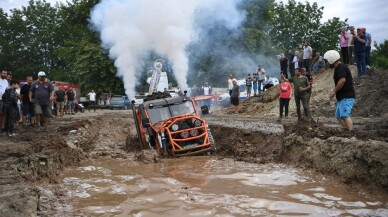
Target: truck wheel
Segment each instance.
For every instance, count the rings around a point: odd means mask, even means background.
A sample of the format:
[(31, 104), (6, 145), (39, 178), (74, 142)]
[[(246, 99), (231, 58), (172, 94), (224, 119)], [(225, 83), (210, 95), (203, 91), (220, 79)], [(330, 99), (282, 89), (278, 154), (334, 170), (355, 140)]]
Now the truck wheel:
[(214, 138), (211, 133), (210, 131), (210, 129), (208, 133), (211, 149), (211, 153), (214, 154), (216, 152), (216, 148)]

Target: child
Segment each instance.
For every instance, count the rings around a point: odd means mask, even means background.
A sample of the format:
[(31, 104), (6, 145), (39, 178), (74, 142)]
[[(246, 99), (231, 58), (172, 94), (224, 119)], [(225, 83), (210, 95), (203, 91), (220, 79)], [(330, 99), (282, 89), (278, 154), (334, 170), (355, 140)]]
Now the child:
[(288, 112), (289, 102), (291, 98), (291, 87), (290, 83), (286, 80), (284, 76), (282, 76), (282, 82), (279, 86), (278, 88), (280, 93), (280, 97), (279, 101), (280, 107), (280, 111), (279, 120), (281, 120), (283, 116), (283, 108), (285, 108), (285, 117), (288, 117)]
[(10, 88), (6, 90), (2, 97), (2, 100), (4, 104), (4, 112), (6, 116), (5, 122), (5, 126), (4, 130), (7, 136), (11, 136), (9, 137), (15, 136), (14, 132), (13, 132), (16, 114), (18, 110), (17, 103), (18, 100), (17, 95), (15, 90), (19, 88), (19, 82), (16, 80), (11, 80), (10, 83)]

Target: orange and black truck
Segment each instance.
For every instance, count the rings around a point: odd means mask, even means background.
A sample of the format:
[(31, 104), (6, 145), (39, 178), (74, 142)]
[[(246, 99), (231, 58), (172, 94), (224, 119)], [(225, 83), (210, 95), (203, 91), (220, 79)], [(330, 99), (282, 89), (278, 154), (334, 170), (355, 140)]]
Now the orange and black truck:
[(139, 144), (142, 149), (155, 149), (160, 155), (168, 155), (176, 157), (182, 156), (199, 155), (211, 153), (215, 152), (215, 147), (214, 140), (208, 125), (207, 121), (201, 118), (198, 113), (194, 101), (190, 97), (186, 96), (171, 97), (167, 95), (159, 96), (152, 95), (146, 98), (142, 104), (136, 106), (132, 100), (132, 108)]

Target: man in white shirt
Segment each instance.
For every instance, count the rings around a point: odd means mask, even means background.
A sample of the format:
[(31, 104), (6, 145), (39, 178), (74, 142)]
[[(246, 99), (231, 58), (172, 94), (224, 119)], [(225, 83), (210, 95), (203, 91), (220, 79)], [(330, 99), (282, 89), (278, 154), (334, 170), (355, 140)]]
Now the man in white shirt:
[(88, 92), (89, 102), (89, 106), (88, 104), (89, 110), (90, 113), (90, 109), (92, 105), (95, 113), (96, 109), (96, 94), (93, 89), (89, 94)]
[(312, 55), (313, 51), (311, 47), (310, 46), (308, 41), (306, 41), (304, 42), (303, 59), (303, 65), (305, 69), (306, 67), (307, 72), (310, 73), (310, 67)]
[(228, 74), (228, 79), (227, 84), (228, 82), (228, 87), (229, 95), (233, 94), (232, 93), (233, 85), (233, 76), (231, 73), (229, 76)]
[[(208, 84), (208, 82), (205, 82), (205, 83), (202, 89), (203, 89), (203, 95), (210, 95), (211, 93), (211, 88)], [(206, 104), (209, 109), (210, 109), (211, 103), (211, 99), (208, 99), (204, 100), (205, 106)]]
[(4, 128), (5, 114), (3, 111), (3, 104), (2, 97), (9, 85), (9, 83), (7, 79), (8, 74), (6, 70), (2, 70), (0, 76), (0, 123), (1, 131)]

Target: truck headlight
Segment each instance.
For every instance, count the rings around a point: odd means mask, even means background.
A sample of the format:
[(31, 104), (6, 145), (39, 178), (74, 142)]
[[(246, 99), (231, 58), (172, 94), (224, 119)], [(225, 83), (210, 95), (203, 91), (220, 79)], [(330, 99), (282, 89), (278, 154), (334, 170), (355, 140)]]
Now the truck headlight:
[(181, 137), (185, 139), (189, 137), (190, 135), (189, 131), (184, 131), (181, 133)]
[(174, 132), (175, 131), (179, 130), (179, 128), (178, 124), (173, 124), (171, 128)]
[(202, 121), (198, 119), (194, 120), (194, 126), (197, 127), (201, 126), (202, 125)]
[(194, 136), (198, 136), (198, 130), (196, 129), (192, 129), (190, 132), (191, 136), (196, 137)]

